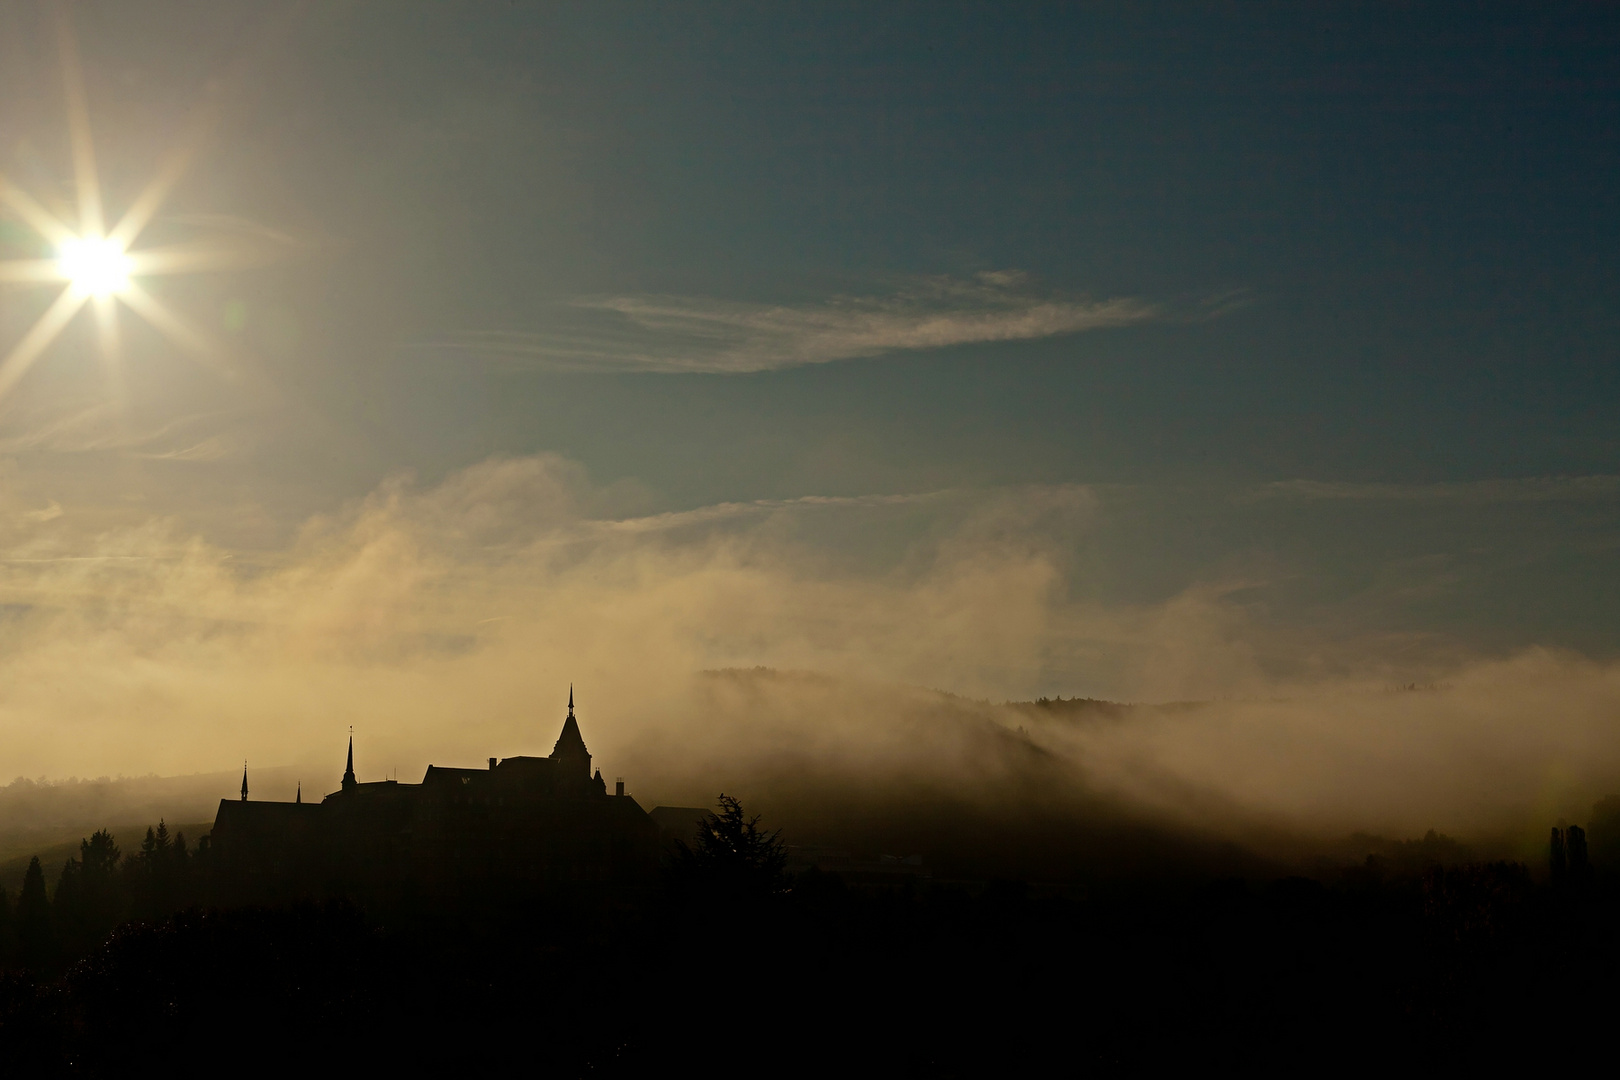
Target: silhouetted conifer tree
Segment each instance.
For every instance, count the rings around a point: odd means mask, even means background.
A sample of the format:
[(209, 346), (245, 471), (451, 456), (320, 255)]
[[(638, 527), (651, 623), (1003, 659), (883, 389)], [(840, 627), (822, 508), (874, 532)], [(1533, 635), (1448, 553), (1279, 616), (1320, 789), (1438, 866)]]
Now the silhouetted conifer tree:
[(105, 937), (121, 920), (125, 909), (122, 882), (117, 872), (121, 854), (110, 833), (99, 829), (90, 838), (82, 840), (79, 859), (69, 859), (64, 866), (52, 904), (55, 927), (60, 944), (72, 955), (87, 951)]
[(121, 852), (111, 834), (105, 830), (97, 830), (90, 838), (81, 841), (81, 861), (89, 874), (99, 879), (109, 879), (116, 871), (121, 858)]
[(738, 800), (722, 793), (719, 797), (719, 812), (708, 814), (699, 822), (695, 848), (678, 841), (675, 870), (678, 877), (688, 883), (731, 892), (759, 895), (781, 892), (786, 886), (786, 849), (780, 838), (780, 831), (766, 832), (758, 828), (759, 816), (747, 817)]
[(154, 863), (153, 867), (155, 914), (165, 915), (174, 907), (174, 874), (172, 842), (164, 820), (160, 818), (160, 822), (152, 834), (154, 846)]
[(14, 959), (16, 950), (15, 931), (15, 914), (13, 902), (8, 890), (0, 886), (0, 970), (4, 969)]
[(1620, 795), (1609, 795), (1594, 804), (1588, 827), (1588, 840), (1591, 861), (1599, 870), (1612, 872), (1620, 869)]
[(63, 865), (54, 894), (52, 907), (53, 923), (60, 935), (70, 940), (70, 950), (77, 943), (71, 941), (75, 936), (82, 909), (81, 867), (77, 859), (69, 858)]
[(1549, 866), (1551, 879), (1555, 884), (1564, 882), (1567, 869), (1567, 858), (1565, 840), (1562, 831), (1555, 826), (1551, 831), (1549, 858)]
[(135, 913), (144, 917), (161, 917), (170, 914), (179, 904), (184, 892), (182, 877), (187, 859), (182, 846), (178, 852), (162, 819), (157, 826), (148, 828), (136, 855), (126, 863), (126, 872)]
[(24, 964), (38, 967), (50, 962), (54, 955), (54, 936), (52, 931), (51, 912), (46, 890), (44, 873), (37, 856), (32, 858), (26, 872), (16, 911), (16, 925), (19, 957)]
[(149, 870), (153, 870), (167, 854), (169, 845), (167, 830), (160, 818), (160, 825), (155, 829), (149, 826), (143, 839), (140, 850), (140, 857), (146, 864)]
[(1576, 825), (1570, 825), (1566, 831), (1566, 844), (1569, 876), (1572, 882), (1584, 883), (1590, 875), (1590, 868), (1585, 830)]

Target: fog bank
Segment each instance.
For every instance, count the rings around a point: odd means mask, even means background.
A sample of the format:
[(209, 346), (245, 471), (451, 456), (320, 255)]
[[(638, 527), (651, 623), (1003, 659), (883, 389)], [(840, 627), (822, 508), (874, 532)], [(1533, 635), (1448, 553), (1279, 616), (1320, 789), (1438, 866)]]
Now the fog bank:
[[(1128, 816), (1213, 836), (1499, 831), (1581, 814), (1620, 777), (1620, 668), (1537, 649), (1503, 657), (1268, 622), (1231, 581), (1203, 582), (1153, 604), (1107, 604), (1091, 595), (1076, 543), (1105, 511), (1093, 490), (1077, 485), (730, 504), (671, 514), (627, 514), (624, 491), (598, 488), (569, 460), (545, 456), (488, 461), (429, 486), (401, 476), (364, 499), (308, 522), (290, 548), (269, 553), (222, 550), (168, 522), (0, 505), (0, 773), (13, 776), (228, 773), (242, 761), (282, 767), (309, 793), (334, 789), (350, 724), (362, 778), (415, 778), (424, 766), (549, 751), (572, 683), (587, 741), (607, 776), (624, 775), (644, 804), (696, 801), (725, 790), (786, 806), (793, 783), (886, 797), (908, 791), (984, 807), (1129, 807)], [(1199, 700), (1203, 705), (1083, 715), (993, 704), (1052, 690), (1141, 702)], [(1387, 688), (1416, 680), (1435, 688), (1394, 693)]]

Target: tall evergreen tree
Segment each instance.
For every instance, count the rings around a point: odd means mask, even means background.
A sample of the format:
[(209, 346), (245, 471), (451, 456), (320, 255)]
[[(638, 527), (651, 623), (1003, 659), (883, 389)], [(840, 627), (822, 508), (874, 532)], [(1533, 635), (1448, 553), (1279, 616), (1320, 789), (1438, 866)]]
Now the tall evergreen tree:
[(78, 860), (70, 857), (63, 866), (53, 895), (51, 908), (52, 924), (58, 938), (63, 940), (70, 952), (76, 952), (84, 935), (81, 925), (84, 921), (85, 907), (82, 880), (82, 867)]
[(0, 886), (0, 970), (4, 969), (14, 958), (16, 949), (15, 932), (15, 912), (13, 902), (8, 890)]
[(111, 834), (105, 830), (97, 830), (90, 838), (81, 841), (81, 861), (88, 872), (99, 877), (109, 877), (114, 873), (121, 858), (121, 852)]
[(117, 872), (121, 854), (111, 834), (105, 830), (100, 830), (81, 842), (79, 859), (68, 859), (58, 884), (52, 906), (59, 943), (72, 955), (87, 951), (106, 936), (121, 920), (125, 907), (121, 880)]
[(16, 925), (19, 955), (23, 963), (30, 966), (41, 966), (50, 962), (54, 955), (54, 939), (49, 901), (47, 897), (44, 873), (37, 855), (31, 859), (26, 872), (16, 911)]
[(135, 914), (142, 917), (158, 917), (169, 913), (169, 868), (170, 844), (166, 824), (160, 820), (159, 826), (147, 829), (137, 853), (128, 861), (126, 872)]
[(1570, 880), (1578, 884), (1584, 884), (1590, 876), (1591, 870), (1588, 859), (1588, 848), (1585, 830), (1577, 825), (1570, 825), (1566, 831), (1566, 846)]
[(149, 826), (143, 839), (140, 848), (139, 856), (149, 873), (155, 865), (159, 856), (160, 847), (155, 829)]
[(718, 812), (708, 814), (700, 821), (694, 848), (679, 841), (675, 868), (678, 877), (701, 888), (735, 894), (766, 895), (781, 892), (786, 886), (787, 853), (778, 830), (768, 832), (759, 828), (760, 816), (747, 816), (738, 799), (721, 793)]

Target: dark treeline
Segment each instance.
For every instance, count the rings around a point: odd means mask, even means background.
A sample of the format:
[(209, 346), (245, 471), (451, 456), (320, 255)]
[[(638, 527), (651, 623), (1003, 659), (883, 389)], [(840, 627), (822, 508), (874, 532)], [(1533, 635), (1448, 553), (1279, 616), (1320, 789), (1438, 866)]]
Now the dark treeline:
[(328, 897), (264, 908), (210, 905), (209, 859), (156, 828), (128, 855), (103, 833), (86, 840), (49, 895), (41, 869), (3, 906), (9, 972), (0, 979), (0, 1057), (13, 1075), (126, 1072), (130, 1063), (196, 1065), (268, 1048), (337, 1063), (485, 1066), (521, 1062), (559, 1076), (645, 1073), (684, 1064), (751, 1075), (842, 1071), (973, 1076), (1033, 1067), (1065, 1074), (1187, 1065), (1306, 1069), (1500, 1067), (1599, 1037), (1615, 1004), (1610, 975), (1620, 957), (1620, 876), (1587, 858), (1587, 833), (1572, 826), (1554, 833), (1545, 868), (1502, 862), (1448, 866), (1375, 858), (1318, 880), (1159, 876), (1070, 890), (1011, 881), (863, 886), (817, 870), (789, 875), (782, 839), (727, 799), (688, 845), (673, 848), (659, 883), (640, 894), (506, 897), (497, 886), (450, 906), (404, 901), (383, 912)]
[(19, 893), (14, 899), (0, 887), (0, 967), (50, 974), (76, 961), (106, 940), (115, 928), (131, 920), (160, 919), (206, 900), (207, 841), (191, 850), (183, 833), (171, 835), (164, 820), (147, 829), (136, 851), (126, 854), (111, 834), (104, 829), (81, 841), (78, 856), (67, 859), (56, 876), (54, 889), (47, 890), (46, 870), (37, 856), (30, 861)]

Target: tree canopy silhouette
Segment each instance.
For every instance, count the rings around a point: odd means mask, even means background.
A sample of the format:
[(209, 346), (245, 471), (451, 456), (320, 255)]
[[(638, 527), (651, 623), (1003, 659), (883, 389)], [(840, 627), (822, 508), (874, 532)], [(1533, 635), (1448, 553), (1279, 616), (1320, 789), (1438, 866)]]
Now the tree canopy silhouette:
[(699, 821), (694, 845), (677, 842), (676, 873), (686, 882), (754, 895), (768, 895), (785, 891), (787, 855), (779, 830), (765, 831), (759, 827), (760, 817), (747, 815), (738, 799), (721, 793), (718, 802), (718, 811), (707, 814)]
[(122, 918), (124, 905), (117, 873), (122, 853), (107, 830), (100, 830), (81, 842), (79, 859), (67, 859), (60, 876), (52, 905), (57, 930), (70, 954), (87, 950), (107, 935)]
[(41, 966), (50, 962), (54, 952), (54, 939), (49, 901), (47, 897), (44, 872), (36, 855), (29, 863), (17, 905), (16, 928), (20, 956), (26, 966)]
[(4, 969), (15, 955), (14, 905), (10, 894), (4, 887), (0, 887), (0, 969)]

